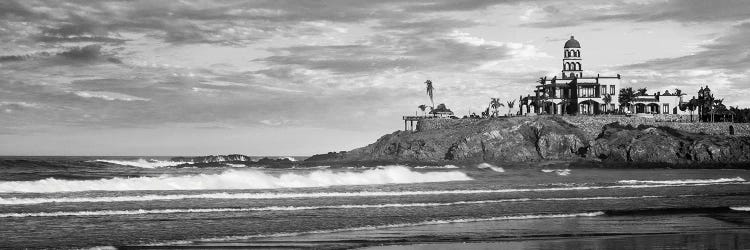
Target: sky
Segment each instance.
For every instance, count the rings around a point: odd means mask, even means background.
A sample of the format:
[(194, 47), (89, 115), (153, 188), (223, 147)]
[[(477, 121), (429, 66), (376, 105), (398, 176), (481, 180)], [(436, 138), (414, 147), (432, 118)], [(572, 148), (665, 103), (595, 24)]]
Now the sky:
[(446, 0), (395, 1), (350, 0), (296, 1), (275, 0), (261, 1), (59, 1), (1, 0), (0, 5), (0, 155), (199, 155), (238, 153), (250, 155), (306, 155), (351, 149), (372, 143), (380, 136), (403, 128), (402, 115), (414, 115), (419, 104), (429, 104), (424, 81), (433, 81), (435, 103), (444, 103), (459, 116), (482, 111), (493, 96), (507, 102), (532, 93), (537, 78), (561, 73), (562, 45), (572, 34), (581, 43), (584, 75), (622, 75), (621, 87), (648, 88), (651, 92), (678, 89), (695, 96), (700, 86), (709, 85), (716, 96), (731, 106), (750, 107), (750, 4), (745, 0), (543, 1), (468, 1)]

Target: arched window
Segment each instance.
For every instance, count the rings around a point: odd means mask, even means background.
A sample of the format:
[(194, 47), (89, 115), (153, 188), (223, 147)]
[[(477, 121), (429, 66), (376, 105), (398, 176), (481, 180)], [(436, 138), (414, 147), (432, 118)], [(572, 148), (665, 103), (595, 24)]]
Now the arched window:
[(564, 68), (564, 70), (570, 70), (570, 63), (568, 62), (566, 62)]
[(580, 57), (580, 52), (581, 51), (577, 50), (575, 52), (575, 57)]
[(580, 62), (576, 62), (576, 66), (577, 70), (582, 70), (582, 68)]

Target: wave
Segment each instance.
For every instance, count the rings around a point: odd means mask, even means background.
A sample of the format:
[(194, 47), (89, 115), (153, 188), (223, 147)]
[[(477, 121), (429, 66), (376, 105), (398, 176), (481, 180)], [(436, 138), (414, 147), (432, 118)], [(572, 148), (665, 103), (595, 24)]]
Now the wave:
[(226, 166), (236, 168), (243, 168), (248, 166), (244, 164), (238, 164), (228, 163), (224, 163)]
[(292, 162), (296, 162), (297, 160), (296, 158), (288, 156), (283, 156), (285, 157), (279, 157), (277, 158), (282, 160), (284, 159), (288, 160)]
[(375, 230), (383, 229), (433, 225), (464, 223), (494, 221), (517, 220), (545, 219), (558, 218), (593, 217), (605, 215), (605, 213), (600, 211), (594, 212), (575, 213), (565, 214), (536, 214), (518, 215), (494, 217), (482, 218), (468, 218), (441, 220), (433, 220), (411, 223), (390, 224), (382, 225), (367, 226), (326, 230), (318, 230), (299, 232), (286, 232), (270, 234), (263, 234), (240, 236), (231, 236), (210, 238), (206, 238), (191, 240), (184, 240), (160, 243), (150, 244), (152, 246), (167, 245), (190, 244), (196, 242), (227, 241), (255, 239), (256, 238), (281, 237), (287, 237), (310, 234), (322, 234), (343, 232)]
[(646, 196), (624, 197), (584, 197), (562, 198), (525, 198), (471, 201), (464, 201), (437, 203), (402, 203), (380, 204), (342, 205), (312, 206), (277, 206), (246, 208), (210, 208), (188, 209), (163, 209), (147, 210), (143, 209), (131, 210), (108, 210), (86, 211), (68, 211), (25, 213), (4, 213), (0, 214), (0, 218), (17, 217), (52, 217), (75, 216), (92, 216), (125, 215), (160, 214), (187, 213), (202, 213), (225, 212), (277, 211), (317, 210), (322, 209), (353, 209), (376, 208), (426, 207), (432, 207), (464, 205), (487, 204), (513, 202), (548, 201), (573, 201), (596, 200), (631, 199), (661, 198), (665, 196)]
[(750, 211), (750, 207), (730, 207), (731, 210), (740, 211)]
[(570, 169), (542, 169), (541, 171), (545, 173), (553, 173), (553, 172), (557, 174), (557, 175), (564, 176), (570, 175), (571, 171)]
[(482, 163), (478, 165), (477, 164), (477, 168), (482, 169), (489, 169), (496, 172), (505, 172), (505, 171), (502, 167), (498, 167), (494, 165), (487, 163)]
[(176, 166), (184, 164), (193, 164), (193, 162), (173, 161), (165, 161), (161, 160), (151, 159), (146, 160), (141, 158), (136, 160), (112, 160), (98, 159), (93, 161), (97, 162), (101, 162), (134, 167), (147, 168), (169, 167)]
[(695, 179), (673, 180), (665, 180), (661, 181), (647, 180), (623, 180), (617, 182), (623, 184), (704, 184), (717, 183), (740, 182), (745, 182), (745, 179), (738, 177), (733, 178), (729, 178), (707, 179)]
[(460, 167), (453, 165), (447, 165), (443, 166), (416, 166), (412, 168), (419, 169), (457, 169)]
[(10, 197), (6, 198), (0, 198), (0, 205), (16, 205), (31, 204), (54, 203), (79, 203), (112, 202), (160, 201), (171, 200), (196, 199), (278, 199), (301, 198), (330, 198), (353, 197), (412, 196), (437, 195), (489, 194), (494, 193), (574, 191), (605, 189), (633, 189), (648, 188), (694, 186), (730, 184), (750, 184), (750, 182), (742, 182), (738, 183), (712, 183), (690, 184), (659, 184), (637, 185), (591, 186), (573, 186), (542, 188), (495, 189), (438, 190), (424, 191), (373, 191), (351, 192), (321, 192), (299, 193), (274, 192), (252, 193), (232, 193), (224, 192), (197, 194), (148, 195), (130, 196), (73, 197), (27, 198)]
[(93, 190), (116, 191), (147, 190), (205, 190), (228, 189), (264, 189), (287, 188), (320, 187), (343, 185), (365, 185), (403, 183), (441, 182), (452, 181), (464, 181), (473, 179), (461, 171), (439, 172), (415, 172), (404, 166), (387, 166), (378, 169), (359, 171), (343, 171), (317, 170), (303, 174), (293, 173), (286, 173), (276, 176), (256, 170), (237, 170), (231, 169), (218, 174), (206, 174), (182, 176), (171, 176), (103, 179), (95, 180), (62, 180), (51, 178), (34, 181), (18, 181), (0, 182), (0, 192), (28, 192), (39, 193), (89, 191)]

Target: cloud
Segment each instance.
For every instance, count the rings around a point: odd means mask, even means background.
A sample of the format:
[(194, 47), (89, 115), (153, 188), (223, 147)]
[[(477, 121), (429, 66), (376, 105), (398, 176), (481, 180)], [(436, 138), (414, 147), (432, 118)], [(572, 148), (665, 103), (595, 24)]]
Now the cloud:
[(489, 61), (494, 61), (519, 57), (544, 57), (548, 55), (537, 51), (535, 47), (518, 43), (504, 43), (484, 40), (465, 33), (450, 32), (450, 30), (440, 30), (446, 33), (432, 32), (432, 36), (422, 36), (404, 35), (399, 32), (376, 35), (361, 44), (314, 46), (295, 46), (276, 49), (275, 55), (255, 60), (266, 63), (280, 67), (263, 70), (258, 72), (273, 76), (287, 75), (291, 73), (290, 64), (309, 70), (324, 70), (339, 74), (368, 73), (376, 73), (388, 70), (396, 70), (404, 72), (434, 68), (447, 68), (457, 70), (473, 68)]
[(109, 101), (150, 101), (146, 98), (142, 98), (125, 94), (112, 92), (102, 91), (78, 91), (74, 93), (78, 96), (85, 98), (94, 98), (101, 99)]
[(700, 46), (699, 51), (690, 55), (672, 58), (665, 58), (652, 60), (645, 62), (624, 66), (625, 69), (633, 69), (646, 68), (652, 70), (675, 70), (698, 69), (723, 69), (735, 72), (743, 72), (750, 68), (750, 51), (747, 50), (747, 45), (750, 44), (750, 22), (745, 22), (734, 26), (724, 35), (715, 39), (713, 42)]
[(613, 1), (579, 2), (574, 5), (563, 3), (549, 3), (541, 9), (547, 14), (536, 21), (524, 24), (526, 26), (547, 28), (577, 26), (594, 22), (611, 21), (629, 21), (644, 22), (673, 21), (683, 23), (697, 23), (747, 20), (750, 14), (750, 5), (744, 0), (717, 0), (713, 1), (693, 0), (666, 0), (664, 1)]
[(697, 52), (689, 55), (670, 58), (661, 58), (639, 63), (621, 66), (620, 69), (624, 71), (624, 74), (637, 79), (643, 85), (651, 85), (670, 86), (682, 88), (689, 94), (693, 93), (701, 86), (709, 85), (717, 91), (717, 96), (727, 97), (727, 104), (747, 106), (750, 104), (746, 97), (750, 85), (747, 80), (750, 75), (750, 53), (747, 49), (747, 44), (750, 44), (750, 21), (734, 25), (728, 32), (709, 43), (700, 46)]
[(71, 62), (78, 63), (96, 63), (107, 62), (117, 64), (122, 64), (121, 60), (112, 54), (102, 52), (102, 46), (97, 44), (92, 44), (84, 46), (76, 46), (54, 53), (45, 51), (20, 55), (14, 55), (0, 56), (0, 62), (16, 62), (31, 61), (36, 60), (45, 62), (49, 65), (35, 65), (38, 67), (63, 64), (69, 66)]
[(75, 47), (70, 49), (70, 50), (58, 53), (58, 55), (68, 59), (79, 60), (94, 60), (100, 58), (101, 54), (101, 45), (89, 45), (82, 47)]

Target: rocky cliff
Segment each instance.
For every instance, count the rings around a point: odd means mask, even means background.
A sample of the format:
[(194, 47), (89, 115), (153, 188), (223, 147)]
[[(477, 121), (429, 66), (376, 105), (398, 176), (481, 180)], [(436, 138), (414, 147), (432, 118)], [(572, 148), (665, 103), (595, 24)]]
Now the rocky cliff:
[(578, 128), (560, 119), (552, 117), (538, 118), (530, 118), (520, 117), (508, 119), (491, 119), (477, 120), (471, 123), (459, 123), (453, 126), (417, 132), (409, 131), (399, 131), (382, 137), (373, 144), (347, 152), (331, 153), (311, 157), (308, 161), (391, 161), (426, 162), (449, 161), (520, 161), (574, 159), (585, 155), (586, 141)]
[(637, 127), (623, 126), (615, 123), (604, 126), (597, 138), (587, 139), (582, 129), (557, 117), (516, 117), (504, 119), (484, 119), (471, 122), (464, 121), (421, 131), (399, 131), (383, 136), (374, 143), (351, 151), (316, 155), (305, 161), (320, 162), (416, 162), (420, 163), (439, 162), (520, 162), (558, 160), (603, 162), (692, 164), (697, 163), (750, 163), (750, 137), (696, 134), (665, 127), (641, 126)]
[(591, 144), (589, 148), (589, 156), (606, 161), (624, 162), (659, 162), (677, 164), (708, 163), (750, 163), (750, 137), (699, 134), (691, 133), (667, 127), (641, 126), (636, 127), (628, 126), (623, 126), (617, 123), (613, 123), (604, 126), (601, 134)]

